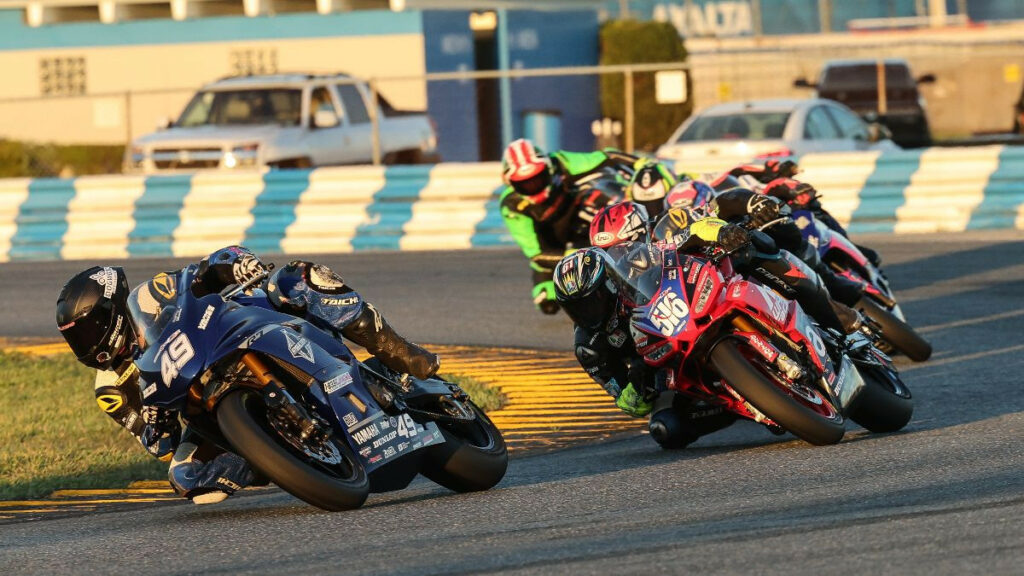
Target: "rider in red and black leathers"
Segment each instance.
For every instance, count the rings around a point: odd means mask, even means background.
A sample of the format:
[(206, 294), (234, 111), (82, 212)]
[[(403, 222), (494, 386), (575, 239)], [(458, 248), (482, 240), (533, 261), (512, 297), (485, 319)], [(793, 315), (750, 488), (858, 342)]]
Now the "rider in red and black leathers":
[[(128, 310), (140, 316), (159, 314), (164, 307), (175, 304), (179, 272), (162, 273), (128, 293), (127, 281), (122, 268), (96, 266), (73, 277), (63, 288), (57, 303), (57, 325), (82, 364), (98, 369), (95, 390), (98, 406), (135, 436), (152, 455), (171, 462), (168, 478), (175, 491), (197, 503), (214, 503), (259, 480), (243, 458), (222, 449), (184, 426), (175, 412), (143, 405), (143, 388), (154, 383), (142, 382), (132, 358), (137, 345), (146, 345), (143, 334), (133, 326)], [(440, 366), (437, 356), (402, 338), (388, 325), (379, 312), (326, 266), (296, 260), (278, 270), (264, 284), (269, 300), (279, 310), (305, 319), (314, 325), (334, 330), (368, 350), (390, 368), (422, 378), (431, 376)], [(242, 283), (267, 270), (257, 257), (245, 248), (234, 246), (216, 251), (201, 262), (191, 290), (198, 296), (219, 292), (229, 285)]]

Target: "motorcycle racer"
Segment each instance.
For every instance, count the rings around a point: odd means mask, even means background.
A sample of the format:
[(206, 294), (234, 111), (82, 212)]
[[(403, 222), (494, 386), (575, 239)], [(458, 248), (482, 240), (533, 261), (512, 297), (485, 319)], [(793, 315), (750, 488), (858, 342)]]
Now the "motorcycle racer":
[(524, 138), (510, 143), (503, 154), (502, 173), (506, 188), (502, 191), (499, 202), (502, 217), (513, 238), (529, 260), (533, 275), (533, 301), (543, 314), (555, 314), (558, 310), (551, 277), (555, 264), (565, 255), (567, 248), (587, 245), (587, 227), (597, 211), (613, 199), (609, 194), (586, 184), (603, 173), (629, 174), (637, 157), (611, 149), (586, 153), (556, 151), (548, 155)]
[[(199, 505), (218, 502), (239, 490), (260, 480), (241, 456), (227, 452), (181, 424), (177, 413), (142, 404), (142, 390), (153, 383), (142, 382), (133, 360), (136, 350), (146, 344), (145, 327), (134, 324), (136, 319), (159, 315), (162, 309), (173, 309), (180, 271), (159, 274), (131, 291), (123, 268), (95, 266), (73, 276), (62, 289), (56, 305), (57, 326), (80, 363), (98, 370), (94, 391), (99, 407), (139, 440), (148, 453), (170, 463), (168, 478), (175, 492)], [(270, 302), (278, 310), (337, 331), (368, 350), (390, 368), (419, 377), (430, 377), (439, 367), (438, 357), (399, 336), (375, 309), (328, 267), (296, 260), (276, 271), (264, 284)], [(230, 285), (244, 283), (268, 270), (252, 252), (240, 246), (229, 246), (203, 258), (191, 289), (197, 296), (215, 293)]]
[[(574, 323), (574, 350), (578, 361), (587, 374), (613, 397), (618, 408), (634, 417), (643, 417), (655, 411), (650, 421), (653, 438), (665, 448), (682, 448), (704, 435), (723, 428), (735, 421), (735, 417), (721, 408), (708, 406), (679, 397), (663, 402), (654, 400), (658, 395), (658, 372), (647, 365), (637, 351), (631, 334), (629, 309), (620, 297), (605, 253), (599, 248), (585, 248), (565, 257), (557, 267), (554, 278), (558, 301)], [(669, 420), (675, 423), (670, 429), (663, 424)], [(669, 412), (674, 418), (667, 419)]]

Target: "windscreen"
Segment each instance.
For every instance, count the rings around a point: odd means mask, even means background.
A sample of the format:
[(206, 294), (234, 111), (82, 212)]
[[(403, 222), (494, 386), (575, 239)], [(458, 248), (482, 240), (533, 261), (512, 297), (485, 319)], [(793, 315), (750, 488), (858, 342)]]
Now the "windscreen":
[(749, 112), (732, 114), (699, 116), (687, 127), (677, 140), (677, 143), (716, 140), (760, 140), (781, 139), (791, 112)]
[(144, 352), (149, 346), (158, 341), (166, 325), (171, 322), (178, 308), (173, 304), (166, 304), (162, 305), (151, 295), (148, 283), (143, 283), (135, 288), (129, 295), (128, 300), (129, 314), (139, 340), (140, 352)]
[[(827, 68), (820, 83), (821, 87), (830, 90), (842, 88), (862, 89), (871, 88), (877, 88), (878, 72), (876, 63), (842, 66), (835, 66)], [(906, 64), (885, 64), (885, 81), (887, 86), (894, 87), (910, 87), (915, 85)]]
[(616, 283), (625, 296), (637, 306), (643, 306), (648, 304), (658, 292), (662, 276), (662, 256), (659, 248), (649, 244), (638, 242), (626, 242), (608, 248), (606, 252), (611, 262), (610, 266)]
[(298, 126), (301, 122), (302, 91), (297, 89), (256, 89), (229, 91), (204, 91), (195, 95), (181, 116), (176, 126), (181, 127), (192, 127), (206, 125), (228, 126), (235, 125), (259, 125), (276, 124), (284, 126)]

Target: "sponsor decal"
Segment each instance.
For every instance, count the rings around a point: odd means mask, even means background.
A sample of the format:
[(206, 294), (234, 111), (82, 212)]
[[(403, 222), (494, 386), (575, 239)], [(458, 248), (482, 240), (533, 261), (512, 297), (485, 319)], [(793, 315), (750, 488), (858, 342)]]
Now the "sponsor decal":
[(778, 354), (771, 345), (766, 342), (757, 334), (751, 334), (748, 339), (748, 340), (753, 347), (769, 361), (774, 361)]
[(380, 430), (375, 423), (372, 423), (362, 429), (352, 434), (352, 438), (361, 446), (380, 435)]
[(258, 340), (263, 336), (273, 330), (271, 327), (265, 327), (260, 329), (245, 339), (238, 347), (240, 349), (248, 349), (252, 344)]
[(395, 439), (398, 435), (398, 431), (392, 431), (372, 441), (372, 448), (377, 449), (391, 441)]
[(602, 231), (595, 234), (593, 239), (593, 243), (598, 246), (603, 246), (607, 245), (611, 243), (615, 240), (615, 235), (610, 232)]
[(91, 279), (97, 282), (103, 289), (103, 294), (105, 298), (111, 298), (116, 290), (117, 284), (117, 275), (113, 268), (105, 267), (89, 277)]
[(614, 347), (619, 348), (626, 342), (627, 337), (623, 330), (615, 330), (608, 335), (607, 339), (610, 344)]
[(351, 373), (347, 372), (331, 379), (324, 383), (324, 389), (327, 394), (330, 394), (347, 386), (354, 380)]
[(134, 363), (130, 363), (128, 367), (122, 374), (118, 376), (117, 380), (113, 384), (114, 387), (119, 387), (138, 372), (138, 367)]
[(686, 281), (689, 284), (693, 284), (696, 282), (699, 273), (702, 268), (702, 265), (698, 263), (694, 263), (691, 267), (688, 275)]
[(224, 477), (217, 477), (216, 483), (227, 487), (232, 490), (237, 491), (242, 489), (242, 486)]
[(142, 392), (142, 397), (145, 399), (152, 395), (156, 390), (156, 384), (152, 383), (145, 388)]
[(781, 324), (786, 324), (788, 316), (788, 303), (775, 293), (767, 288), (761, 287), (761, 291), (767, 304), (770, 316)]
[(288, 350), (291, 356), (296, 359), (301, 358), (311, 363), (315, 361), (311, 343), (300, 335), (288, 329), (283, 330), (287, 344)]
[(116, 412), (123, 404), (123, 398), (119, 395), (105, 394), (96, 397), (97, 403), (102, 410), (108, 414)]
[(121, 335), (121, 329), (124, 322), (124, 315), (118, 314), (116, 323), (114, 329), (111, 334), (108, 340), (108, 347), (115, 349), (121, 348), (115, 345), (116, 341)]
[(64, 325), (59, 325), (58, 328), (59, 331), (63, 331), (74, 326), (75, 325), (75, 321), (73, 321), (69, 323)]
[(197, 326), (198, 330), (204, 330), (206, 329), (214, 311), (214, 307), (212, 305), (208, 305), (206, 309)]
[(700, 289), (697, 300), (694, 307), (694, 312), (699, 314), (703, 311), (710, 297), (714, 286), (714, 282), (710, 275), (705, 277)]
[(738, 283), (733, 286), (731, 297), (735, 299), (741, 297), (743, 289), (743, 284)]
[(194, 349), (189, 340), (186, 334), (176, 331), (168, 341), (168, 345), (159, 355), (159, 361), (161, 368), (161, 376), (165, 385), (170, 388), (174, 379), (177, 378), (181, 370), (194, 356)]
[(670, 336), (677, 332), (683, 324), (689, 313), (689, 309), (685, 301), (677, 295), (674, 291), (668, 290), (661, 295), (655, 305), (651, 307), (651, 313), (650, 317), (652, 322), (664, 336)]
[(130, 429), (134, 426), (138, 418), (138, 414), (133, 412), (125, 419), (123, 424), (125, 428)]
[(369, 458), (368, 463), (372, 464), (382, 460), (383, 456), (379, 454)]
[(357, 424), (358, 420), (356, 416), (350, 412), (343, 416), (343, 421), (346, 426), (350, 428), (356, 424)]
[(668, 280), (672, 281), (677, 280), (678, 276), (678, 271), (674, 268), (670, 269), (669, 269), (667, 274)]
[(361, 456), (365, 458), (368, 457), (371, 452), (371, 450), (369, 447), (365, 447), (359, 450), (360, 457)]
[(410, 442), (402, 442), (397, 445), (398, 452), (402, 452), (404, 451), (410, 446)]
[(389, 458), (394, 456), (398, 453), (394, 447), (388, 446), (383, 450), (383, 454), (384, 458)]
[(339, 298), (321, 298), (321, 304), (328, 306), (349, 306), (358, 303), (359, 298), (354, 296), (353, 297)]
[(162, 272), (154, 277), (150, 282), (150, 285), (153, 291), (167, 301), (174, 300), (176, 293), (176, 289), (174, 279), (166, 273)]

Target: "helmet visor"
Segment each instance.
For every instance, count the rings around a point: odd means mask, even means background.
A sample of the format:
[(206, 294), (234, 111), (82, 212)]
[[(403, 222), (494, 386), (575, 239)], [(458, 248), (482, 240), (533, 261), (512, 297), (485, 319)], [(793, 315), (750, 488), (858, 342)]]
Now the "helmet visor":
[(531, 199), (545, 195), (548, 191), (552, 182), (552, 178), (549, 170), (545, 169), (539, 172), (535, 175), (526, 179), (512, 182), (513, 188), (519, 193), (526, 196), (531, 197)]
[(91, 366), (102, 363), (93, 356), (102, 350), (107, 338), (111, 322), (115, 315), (113, 311), (113, 301), (107, 300), (96, 305), (84, 316), (71, 322), (67, 325), (59, 327), (63, 336), (66, 340), (77, 358), (84, 363)]
[(585, 297), (559, 301), (566, 314), (579, 326), (592, 330), (597, 330), (608, 320), (613, 311), (616, 300), (616, 295), (602, 285), (596, 290)]

